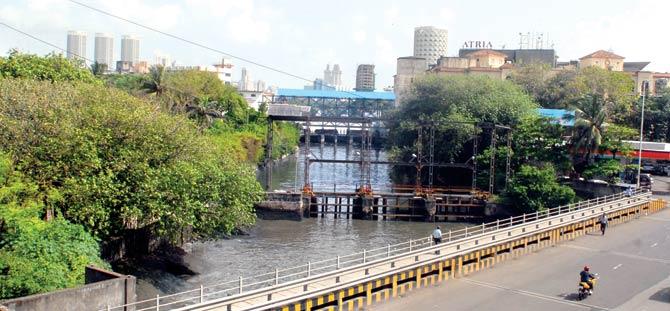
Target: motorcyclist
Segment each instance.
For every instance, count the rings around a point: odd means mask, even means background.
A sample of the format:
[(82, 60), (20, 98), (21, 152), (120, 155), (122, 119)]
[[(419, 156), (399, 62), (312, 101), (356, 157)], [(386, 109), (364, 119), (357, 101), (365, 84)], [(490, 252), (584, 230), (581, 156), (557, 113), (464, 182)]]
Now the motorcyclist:
[(580, 282), (584, 282), (588, 284), (589, 288), (589, 293), (592, 294), (594, 288), (594, 284), (592, 280), (595, 279), (595, 275), (589, 272), (589, 267), (587, 266), (586, 265), (580, 273)]

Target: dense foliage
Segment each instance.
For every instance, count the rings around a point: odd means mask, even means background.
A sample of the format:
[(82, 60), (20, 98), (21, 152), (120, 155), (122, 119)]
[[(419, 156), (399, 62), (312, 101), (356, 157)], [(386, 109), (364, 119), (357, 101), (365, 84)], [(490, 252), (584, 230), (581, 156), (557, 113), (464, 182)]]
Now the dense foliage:
[(510, 125), (517, 125), (521, 119), (534, 113), (535, 105), (530, 97), (525, 94), (519, 87), (507, 81), (497, 80), (479, 76), (443, 76), (429, 75), (414, 83), (410, 94), (400, 107), (397, 113), (389, 124), (390, 132), (390, 144), (394, 150), (394, 156), (398, 159), (408, 160), (416, 148), (418, 134), (416, 129), (417, 123), (434, 123), (437, 128), (435, 144), (435, 157), (445, 162), (464, 157), (461, 152), (465, 143), (470, 140), (480, 130), (472, 123), (488, 123)]
[[(12, 162), (6, 154), (0, 154), (0, 299), (34, 294), (84, 284), (84, 266), (91, 264), (104, 268), (108, 266), (99, 257), (99, 248), (96, 240), (79, 225), (71, 224), (62, 217), (57, 217), (50, 221), (44, 221), (41, 216), (44, 210), (42, 199), (45, 193), (40, 191), (38, 186), (22, 177), (12, 166)], [(50, 191), (48, 196), (56, 196), (55, 191)]]
[(64, 81), (77, 81), (89, 83), (100, 83), (100, 81), (87, 69), (82, 66), (67, 59), (58, 54), (49, 54), (44, 57), (31, 54), (25, 54), (14, 50), (9, 53), (8, 57), (0, 57), (0, 78), (19, 78), (26, 79), (43, 80), (55, 82)]
[(216, 230), (228, 231), (253, 222), (252, 204), (259, 199), (260, 189), (251, 167), (239, 164), (223, 150), (217, 150), (209, 139), (199, 133), (193, 123), (184, 117), (166, 114), (123, 92), (91, 84), (48, 83), (17, 80), (0, 80), (0, 147), (12, 153), (19, 169), (38, 184), (41, 192), (56, 188), (61, 196), (46, 201), (51, 210), (62, 213), (67, 219), (83, 225), (91, 232), (101, 237), (120, 234), (123, 230), (157, 223), (162, 232), (172, 237), (190, 225), (198, 233), (208, 234)]
[(556, 180), (556, 173), (552, 166), (538, 166), (522, 165), (511, 180), (505, 192), (504, 198), (510, 206), (512, 206), (520, 212), (526, 213), (538, 211), (567, 204), (573, 202), (575, 198), (575, 193), (571, 188), (560, 185)]

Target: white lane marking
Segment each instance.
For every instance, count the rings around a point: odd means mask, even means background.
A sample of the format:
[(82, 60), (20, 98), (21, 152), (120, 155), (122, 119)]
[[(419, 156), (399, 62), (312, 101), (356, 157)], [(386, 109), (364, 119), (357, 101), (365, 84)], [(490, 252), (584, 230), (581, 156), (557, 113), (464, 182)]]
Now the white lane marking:
[(659, 243), (655, 243), (651, 245), (651, 248), (653, 248), (659, 245), (657, 244)]
[(613, 270), (616, 270), (622, 266), (622, 264), (619, 264), (615, 266), (614, 265)]
[(615, 255), (629, 258), (633, 259), (637, 259), (665, 264), (670, 264), (670, 260), (663, 259), (657, 258), (653, 258), (625, 253), (612, 251), (602, 250), (594, 248), (580, 246), (574, 245), (563, 245), (559, 244), (558, 246), (561, 247), (570, 248), (589, 251), (593, 252), (597, 252)]
[(468, 278), (461, 278), (460, 280), (465, 282), (484, 287), (506, 291), (515, 293), (540, 299), (554, 302), (558, 303), (580, 307), (593, 310), (610, 310), (609, 308), (568, 300), (556, 297), (533, 292), (523, 290), (515, 289), (496, 284), (486, 282), (478, 281), (473, 280)]

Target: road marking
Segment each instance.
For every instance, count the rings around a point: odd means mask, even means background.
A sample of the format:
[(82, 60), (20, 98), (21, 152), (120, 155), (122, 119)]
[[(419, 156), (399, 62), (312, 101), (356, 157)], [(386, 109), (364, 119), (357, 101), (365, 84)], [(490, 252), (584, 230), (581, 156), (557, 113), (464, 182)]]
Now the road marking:
[(657, 244), (659, 243), (655, 243), (651, 245), (651, 248), (653, 248), (659, 245)]
[(625, 253), (598, 249), (593, 248), (574, 245), (560, 245), (559, 243), (559, 247), (571, 248), (575, 249), (584, 250), (592, 252), (597, 252), (610, 254), (629, 258), (633, 259), (637, 259), (665, 264), (670, 264), (670, 260), (661, 259), (657, 258), (653, 258), (642, 256)]
[(619, 264), (614, 267), (613, 266), (613, 270), (616, 270), (622, 266), (622, 264)]
[(465, 282), (484, 287), (506, 291), (515, 293), (540, 299), (573, 306), (581, 307), (592, 310), (610, 310), (609, 308), (568, 300), (538, 293), (523, 290), (515, 289), (487, 282), (477, 281), (467, 278), (461, 278), (460, 280)]

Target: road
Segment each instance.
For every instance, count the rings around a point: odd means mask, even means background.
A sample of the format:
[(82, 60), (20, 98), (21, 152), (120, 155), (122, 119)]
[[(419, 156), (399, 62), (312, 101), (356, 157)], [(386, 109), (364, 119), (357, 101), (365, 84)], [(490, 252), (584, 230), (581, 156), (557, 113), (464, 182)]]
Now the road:
[[(463, 278), (450, 280), (439, 285), (410, 292), (403, 297), (369, 307), (368, 310), (382, 311), (421, 310), (489, 310), (493, 311), (516, 310), (541, 310), (545, 311), (572, 310), (609, 310), (670, 311), (670, 209), (658, 213), (642, 217), (638, 220), (609, 228), (605, 237), (595, 233), (497, 265), (493, 268)], [(599, 273), (600, 279), (596, 286), (594, 295), (583, 301), (575, 301), (579, 272), (584, 265), (589, 265), (593, 272)], [(654, 191), (657, 196), (668, 200), (670, 196), (670, 177), (655, 177)]]

